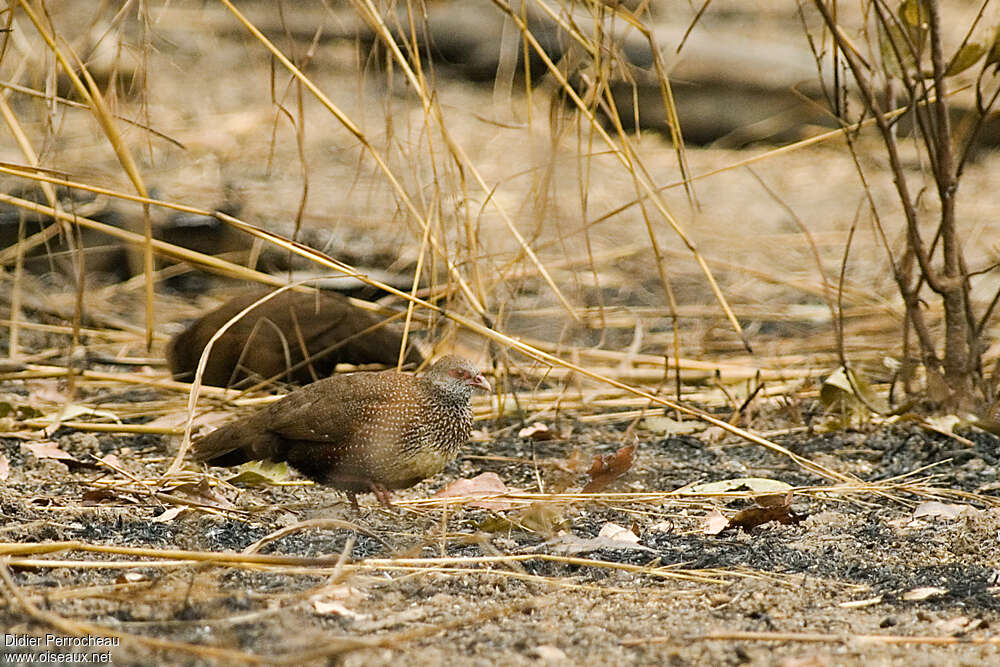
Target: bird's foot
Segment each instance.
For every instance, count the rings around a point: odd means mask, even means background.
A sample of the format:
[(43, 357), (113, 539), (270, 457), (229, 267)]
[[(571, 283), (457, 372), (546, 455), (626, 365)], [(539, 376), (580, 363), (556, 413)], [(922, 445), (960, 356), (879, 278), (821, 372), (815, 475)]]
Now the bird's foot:
[(392, 507), (390, 491), (384, 486), (373, 482), (369, 482), (369, 487), (372, 493), (373, 493), (383, 506), (388, 508)]

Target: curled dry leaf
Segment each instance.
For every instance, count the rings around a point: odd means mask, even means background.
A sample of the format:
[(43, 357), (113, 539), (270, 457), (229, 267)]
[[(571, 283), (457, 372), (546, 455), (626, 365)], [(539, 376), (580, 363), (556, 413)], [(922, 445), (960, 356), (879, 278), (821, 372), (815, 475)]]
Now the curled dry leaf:
[(748, 531), (760, 525), (774, 521), (784, 525), (794, 525), (805, 519), (804, 515), (795, 514), (790, 505), (792, 493), (791, 490), (785, 494), (768, 494), (755, 497), (756, 506), (738, 512), (730, 521), (731, 525)]
[(536, 441), (544, 441), (551, 440), (558, 435), (545, 424), (540, 422), (525, 427), (519, 430), (518, 437), (522, 439), (530, 439)]
[(473, 478), (456, 480), (434, 494), (433, 498), (467, 497), (473, 499), (466, 503), (470, 506), (499, 511), (511, 509), (518, 505), (510, 501), (491, 498), (479, 500), (475, 498), (484, 498), (506, 494), (518, 490), (508, 488), (499, 476), (492, 472), (485, 472)]
[(630, 469), (634, 461), (635, 451), (635, 445), (628, 445), (618, 450), (613, 454), (602, 456), (595, 456), (588, 472), (590, 480), (582, 489), (582, 493), (597, 493), (606, 488)]
[(757, 506), (742, 510), (730, 519), (726, 519), (716, 508), (708, 516), (703, 530), (704, 534), (718, 534), (729, 528), (740, 528), (745, 531), (749, 531), (759, 526), (773, 521), (786, 525), (796, 524), (805, 519), (805, 515), (796, 514), (790, 506), (792, 491), (782, 494), (767, 494), (754, 497)]

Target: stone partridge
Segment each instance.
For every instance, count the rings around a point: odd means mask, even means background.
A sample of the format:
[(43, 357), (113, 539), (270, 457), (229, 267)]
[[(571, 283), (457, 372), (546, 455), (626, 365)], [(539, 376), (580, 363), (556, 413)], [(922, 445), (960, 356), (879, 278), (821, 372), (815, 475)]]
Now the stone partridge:
[[(228, 329), (213, 346), (202, 377), (202, 383), (217, 386), (231, 386), (245, 378), (262, 379), (275, 378), (297, 384), (305, 384), (331, 375), (337, 363), (363, 364), (367, 363), (396, 364), (401, 342), (401, 331), (387, 325), (380, 326), (381, 318), (352, 304), (349, 299), (335, 292), (306, 293), (285, 291), (257, 307)], [(167, 351), (167, 360), (175, 379), (189, 381), (193, 379), (200, 357), (209, 340), (226, 322), (267, 292), (255, 290), (231, 300), (203, 316), (171, 339)], [(412, 345), (404, 358), (407, 363), (419, 364), (424, 358)], [(303, 347), (311, 359), (306, 363)]]
[(451, 354), (440, 359), (419, 376), (391, 371), (336, 375), (295, 390), (278, 401), (245, 418), (232, 421), (194, 442), (192, 457), (218, 465), (234, 465), (251, 460), (286, 461), (308, 477), (346, 492), (357, 509), (356, 493), (372, 491), (384, 505), (389, 505), (389, 490), (409, 487), (441, 471), (456, 455), (469, 436), (473, 419), (470, 401), (474, 388), (490, 391), (490, 384), (470, 361)]

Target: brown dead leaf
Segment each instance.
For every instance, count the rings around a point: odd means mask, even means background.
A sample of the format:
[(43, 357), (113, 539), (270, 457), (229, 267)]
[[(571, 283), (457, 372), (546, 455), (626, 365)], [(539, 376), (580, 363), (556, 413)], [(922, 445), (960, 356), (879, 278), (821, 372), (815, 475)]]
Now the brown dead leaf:
[(796, 524), (805, 519), (805, 515), (796, 514), (791, 508), (792, 491), (783, 494), (763, 494), (755, 497), (756, 506), (742, 510), (730, 519), (726, 519), (717, 509), (708, 515), (702, 531), (706, 534), (718, 534), (730, 527), (739, 528), (747, 531), (769, 522), (775, 521), (784, 525)]
[(741, 528), (747, 531), (769, 522), (775, 521), (784, 525), (791, 525), (796, 524), (804, 520), (806, 516), (796, 514), (790, 507), (792, 492), (788, 490), (787, 494), (767, 494), (754, 497), (757, 506), (740, 511), (730, 520), (730, 525)]
[(492, 515), (478, 525), (478, 529), (490, 532), (505, 532), (514, 529), (523, 529), (543, 535), (550, 536), (568, 528), (569, 522), (563, 515), (560, 506), (542, 501), (535, 501), (525, 508), (503, 516)]
[(202, 479), (199, 483), (195, 484), (191, 483), (183, 484), (173, 488), (171, 493), (187, 498), (199, 504), (222, 509), (236, 509), (235, 505), (215, 489), (212, 486), (207, 479)]
[(169, 508), (152, 518), (152, 523), (168, 523), (174, 520), (183, 512), (188, 510), (189, 508), (182, 506), (176, 506)]
[(77, 459), (70, 454), (60, 449), (54, 442), (47, 441), (32, 443), (24, 443), (23, 446), (30, 450), (33, 455), (38, 459), (49, 458), (66, 462), (80, 463)]
[(613, 454), (602, 456), (595, 456), (592, 464), (587, 473), (590, 477), (590, 481), (582, 488), (581, 493), (599, 493), (625, 474), (631, 467), (634, 461), (635, 451), (635, 445), (628, 445), (618, 450)]
[(519, 430), (518, 437), (522, 439), (528, 439), (536, 441), (545, 441), (552, 440), (558, 434), (553, 431), (544, 423), (539, 422), (525, 427)]
[[(499, 476), (492, 472), (485, 472), (473, 478), (456, 480), (434, 494), (434, 498), (464, 497), (471, 498), (483, 498), (505, 494), (518, 490), (508, 488)], [(509, 510), (517, 506), (517, 504), (506, 500), (490, 498), (481, 500), (472, 500), (466, 503), (468, 506), (500, 511)]]
[(101, 502), (118, 500), (118, 496), (113, 490), (102, 488), (90, 489), (84, 492), (82, 496), (82, 504), (85, 506), (92, 506), (100, 504)]

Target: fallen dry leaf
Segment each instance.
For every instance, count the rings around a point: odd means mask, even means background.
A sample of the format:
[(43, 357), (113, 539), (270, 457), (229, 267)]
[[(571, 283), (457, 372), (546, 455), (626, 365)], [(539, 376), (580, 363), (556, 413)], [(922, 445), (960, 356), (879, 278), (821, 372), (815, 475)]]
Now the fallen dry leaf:
[(528, 507), (510, 513), (504, 516), (492, 515), (477, 525), (479, 529), (488, 532), (507, 532), (513, 529), (523, 529), (543, 535), (550, 536), (568, 528), (569, 523), (563, 515), (561, 507), (552, 503), (541, 501), (532, 502)]
[[(232, 419), (232, 414), (228, 412), (212, 412), (196, 416), (193, 421), (192, 434), (197, 434), (217, 428)], [(187, 415), (183, 410), (162, 415), (146, 423), (149, 427), (182, 429), (186, 423)]]
[(912, 601), (920, 601), (946, 594), (949, 590), (937, 587), (919, 587), (906, 592), (901, 596), (903, 600)]
[(758, 506), (745, 509), (737, 513), (730, 521), (730, 525), (748, 531), (763, 524), (774, 521), (786, 525), (796, 524), (807, 518), (803, 515), (796, 514), (791, 508), (790, 502), (793, 492), (789, 491), (785, 494), (770, 494), (758, 496), (754, 498)]
[(640, 539), (633, 531), (617, 524), (609, 522), (602, 527), (598, 535), (599, 538), (606, 538), (615, 541), (637, 544)]
[(518, 437), (522, 439), (529, 439), (537, 441), (544, 441), (551, 440), (556, 437), (556, 433), (549, 429), (547, 425), (539, 422), (525, 427), (519, 430)]
[(49, 458), (59, 460), (70, 462), (79, 463), (77, 459), (70, 454), (60, 449), (54, 442), (47, 441), (32, 443), (24, 443), (23, 446), (30, 450), (33, 455), (39, 459)]
[(167, 523), (172, 521), (177, 518), (180, 514), (189, 508), (182, 506), (175, 506), (167, 509), (152, 519), (153, 523)]
[(956, 636), (968, 633), (979, 628), (983, 625), (982, 619), (973, 619), (963, 616), (957, 616), (952, 618), (938, 623), (939, 630), (944, 634)]
[(85, 506), (92, 506), (100, 504), (101, 502), (118, 500), (119, 496), (112, 490), (104, 488), (99, 488), (95, 489), (89, 489), (82, 494), (82, 504)]
[(854, 600), (838, 603), (838, 607), (850, 609), (859, 608), (863, 608), (876, 605), (881, 603), (883, 599), (882, 594), (876, 597), (859, 600)]
[(588, 472), (590, 480), (582, 489), (581, 493), (597, 493), (606, 488), (630, 469), (634, 461), (635, 451), (635, 445), (628, 445), (618, 450), (613, 454), (602, 456), (595, 456)]
[(122, 462), (117, 455), (113, 453), (110, 453), (106, 455), (97, 459), (99, 461), (105, 463), (111, 467), (124, 468), (124, 466)]
[(706, 517), (703, 527), (702, 532), (708, 535), (716, 535), (728, 528), (730, 524), (728, 519), (717, 509), (713, 509)]
[(130, 571), (119, 574), (116, 578), (114, 583), (119, 584), (138, 583), (149, 580), (144, 574), (134, 571)]
[(784, 525), (796, 524), (805, 519), (805, 515), (796, 514), (790, 507), (792, 491), (782, 494), (768, 494), (757, 496), (753, 499), (758, 505), (740, 511), (729, 520), (716, 508), (706, 517), (703, 532), (710, 535), (718, 534), (729, 528), (740, 528), (747, 531), (769, 522), (775, 521)]
[(980, 510), (970, 505), (964, 504), (951, 504), (934, 501), (928, 501), (920, 504), (913, 510), (913, 519), (926, 518), (956, 519), (963, 515), (972, 516), (979, 514)]
[(492, 498), (479, 500), (475, 499), (506, 494), (518, 490), (508, 488), (497, 474), (492, 472), (486, 472), (472, 478), (456, 480), (434, 494), (433, 498), (465, 497), (473, 499), (466, 503), (468, 506), (498, 511), (509, 510), (517, 506), (517, 503), (506, 500)]
[(213, 488), (207, 479), (203, 479), (197, 484), (189, 483), (180, 485), (172, 489), (171, 493), (186, 497), (197, 503), (222, 509), (234, 509), (237, 507), (224, 496)]
[(6, 481), (9, 476), (9, 462), (5, 454), (0, 454), (0, 481)]
[(683, 489), (683, 493), (698, 494), (719, 494), (746, 490), (764, 494), (771, 493), (784, 493), (791, 489), (791, 485), (781, 481), (766, 478), (752, 477), (744, 477), (713, 482), (699, 483)]
[(225, 480), (229, 483), (233, 484), (240, 483), (250, 485), (284, 485), (289, 481), (290, 474), (287, 462), (257, 461), (249, 461), (239, 466), (237, 474)]
[(361, 591), (347, 586), (339, 585), (331, 585), (321, 589), (308, 599), (311, 604), (315, 613), (319, 615), (332, 616), (341, 616), (353, 620), (363, 620), (370, 617), (365, 614), (361, 614), (347, 607), (345, 603), (363, 599), (368, 596)]
[(559, 555), (572, 556), (601, 551), (638, 551), (655, 552), (650, 548), (635, 542), (600, 536), (592, 538), (585, 538), (570, 534), (562, 534), (551, 538), (540, 547)]

